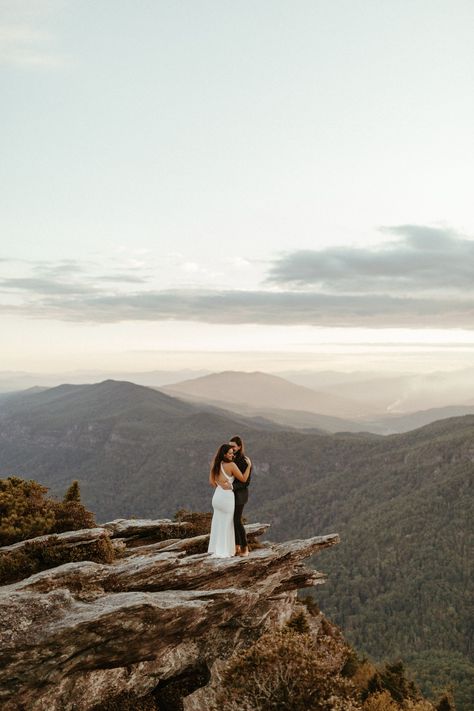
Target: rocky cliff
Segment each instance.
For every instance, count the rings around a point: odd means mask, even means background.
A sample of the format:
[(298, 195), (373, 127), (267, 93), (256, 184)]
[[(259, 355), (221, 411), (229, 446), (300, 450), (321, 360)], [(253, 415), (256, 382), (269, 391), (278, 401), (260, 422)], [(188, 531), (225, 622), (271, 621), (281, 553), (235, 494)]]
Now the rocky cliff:
[[(300, 606), (296, 600), (296, 589), (323, 583), (324, 575), (304, 566), (302, 560), (338, 542), (337, 534), (279, 543), (256, 543), (256, 537), (262, 535), (269, 526), (256, 524), (246, 527), (254, 549), (248, 558), (216, 559), (205, 553), (208, 535), (192, 536), (190, 523), (165, 520), (116, 520), (97, 528), (60, 534), (46, 544), (85, 549), (99, 540), (110, 542), (117, 556), (110, 564), (82, 561), (55, 566), (0, 589), (0, 707), (5, 711), (78, 711), (119, 708), (143, 708), (141, 700), (153, 697), (156, 709), (202, 711), (210, 707), (223, 662), (238, 648), (245, 649), (263, 634), (283, 626)], [(0, 549), (0, 557), (22, 550), (32, 542), (24, 542)], [(310, 620), (315, 636), (323, 618), (317, 615)]]

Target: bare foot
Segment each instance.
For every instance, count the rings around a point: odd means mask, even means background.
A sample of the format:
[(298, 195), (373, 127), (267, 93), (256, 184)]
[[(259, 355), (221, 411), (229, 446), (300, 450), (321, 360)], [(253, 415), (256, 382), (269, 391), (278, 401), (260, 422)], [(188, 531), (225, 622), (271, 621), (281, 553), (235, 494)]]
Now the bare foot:
[(244, 547), (246, 548), (241, 549), (240, 555), (243, 557), (245, 557), (249, 555), (249, 551), (248, 547)]
[(241, 547), (237, 545), (235, 547), (235, 554), (236, 556), (240, 556), (241, 554)]

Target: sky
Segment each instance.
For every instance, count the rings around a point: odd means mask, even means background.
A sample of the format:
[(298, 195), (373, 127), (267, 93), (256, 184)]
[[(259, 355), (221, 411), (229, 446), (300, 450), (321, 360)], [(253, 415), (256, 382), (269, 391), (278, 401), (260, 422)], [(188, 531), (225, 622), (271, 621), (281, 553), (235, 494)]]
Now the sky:
[(474, 363), (474, 212), (472, 208), (472, 166), (474, 162), (474, 5), (471, 0), (293, 0), (139, 0), (0, 0), (0, 371), (141, 370), (185, 368), (280, 370), (285, 367), (414, 370), (453, 369)]

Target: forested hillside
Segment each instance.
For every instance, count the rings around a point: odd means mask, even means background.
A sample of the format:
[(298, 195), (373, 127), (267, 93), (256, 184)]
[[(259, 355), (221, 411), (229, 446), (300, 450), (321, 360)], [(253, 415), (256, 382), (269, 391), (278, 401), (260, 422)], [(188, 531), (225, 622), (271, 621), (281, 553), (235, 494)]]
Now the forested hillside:
[[(28, 478), (33, 478), (50, 487), (53, 493), (60, 494), (73, 478), (79, 479), (85, 504), (96, 512), (99, 521), (121, 516), (165, 516), (181, 507), (204, 509), (209, 507), (209, 489), (208, 480), (209, 462), (219, 444), (237, 432), (248, 433), (253, 421), (216, 410), (197, 407), (148, 388), (125, 382), (105, 381), (95, 385), (64, 385), (41, 392), (23, 393), (10, 397), (0, 405), (0, 478), (16, 474)], [(279, 428), (261, 421), (259, 427)]]
[(72, 479), (79, 479), (85, 505), (97, 513), (98, 521), (120, 516), (167, 517), (179, 508), (210, 510), (211, 493), (207, 481), (209, 461), (219, 443), (238, 433), (243, 436), (255, 466), (246, 518), (266, 520), (272, 524), (271, 537), (276, 540), (338, 531), (343, 542), (329, 559), (321, 558), (317, 566), (329, 575), (329, 584), (316, 594), (325, 612), (342, 625), (351, 641), (362, 651), (378, 659), (401, 656), (417, 670), (426, 687), (459, 679), (457, 695), (459, 708), (468, 711), (473, 707), (473, 628), (469, 594), (472, 587), (472, 482), (474, 471), (474, 416), (444, 420), (405, 434), (386, 437), (363, 434), (324, 435), (256, 428), (251, 421), (217, 412), (207, 412), (154, 391), (127, 383), (106, 382), (95, 386), (67, 386), (5, 402), (0, 409), (0, 478), (16, 474), (49, 485), (53, 492), (63, 492)]
[(259, 516), (274, 521), (273, 531), (283, 538), (296, 528), (302, 537), (312, 530), (338, 530), (343, 542), (332, 556), (318, 560), (318, 567), (328, 573), (329, 583), (316, 594), (324, 610), (340, 624), (356, 647), (380, 660), (389, 654), (402, 656), (417, 671), (425, 689), (431, 692), (436, 684), (451, 682), (458, 685), (458, 706), (467, 709), (474, 707), (474, 630), (472, 616), (473, 484), (474, 464), (474, 417), (466, 417), (434, 424), (412, 433), (385, 438), (361, 451), (360, 440), (351, 445), (347, 438), (339, 437), (340, 453), (332, 468), (315, 462), (313, 483), (309, 467), (298, 458), (296, 486), (289, 486), (289, 492), (259, 508)]

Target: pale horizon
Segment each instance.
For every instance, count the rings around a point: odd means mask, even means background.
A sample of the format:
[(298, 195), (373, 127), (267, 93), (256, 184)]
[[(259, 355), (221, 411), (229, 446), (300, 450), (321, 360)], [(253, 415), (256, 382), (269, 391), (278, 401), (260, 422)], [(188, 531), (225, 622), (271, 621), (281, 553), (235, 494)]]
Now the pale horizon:
[(0, 78), (3, 101), (0, 123), (3, 138), (0, 184), (2, 195), (0, 273), (1, 370), (49, 373), (85, 370), (144, 372), (155, 369), (255, 370), (274, 372), (287, 369), (433, 372), (470, 367), (474, 342), (474, 221), (470, 183), (474, 153), (474, 98), (472, 88), (474, 5), (462, 0), (453, 8), (423, 0), (418, 3), (343, 2), (332, 4), (302, 0), (291, 4), (278, 0), (234, 4), (211, 1), (136, 5), (128, 0), (87, 4), (69, 0), (5, 0), (0, 6)]

